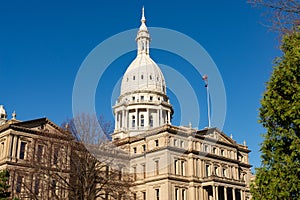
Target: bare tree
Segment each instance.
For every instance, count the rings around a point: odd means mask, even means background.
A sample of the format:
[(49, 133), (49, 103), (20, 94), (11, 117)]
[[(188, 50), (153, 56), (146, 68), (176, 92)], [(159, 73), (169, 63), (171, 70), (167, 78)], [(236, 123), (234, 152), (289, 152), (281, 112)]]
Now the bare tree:
[(265, 9), (265, 17), (268, 22), (269, 25), (268, 25), (270, 29), (277, 31), (281, 34), (285, 34), (285, 33), (293, 31), (294, 27), (300, 25), (300, 1), (298, 0), (248, 0), (248, 3), (252, 4), (254, 6), (259, 7)]
[(71, 176), (70, 180), (71, 184), (70, 195), (72, 199), (80, 200), (105, 199), (120, 199), (121, 197), (125, 199), (131, 199), (132, 195), (130, 189), (132, 180), (129, 174), (128, 167), (129, 162), (128, 155), (115, 147), (109, 140), (108, 136), (112, 128), (111, 123), (104, 121), (103, 117), (98, 119), (94, 116), (89, 114), (82, 114), (78, 115), (68, 122), (68, 128), (78, 141), (73, 144), (71, 159)]

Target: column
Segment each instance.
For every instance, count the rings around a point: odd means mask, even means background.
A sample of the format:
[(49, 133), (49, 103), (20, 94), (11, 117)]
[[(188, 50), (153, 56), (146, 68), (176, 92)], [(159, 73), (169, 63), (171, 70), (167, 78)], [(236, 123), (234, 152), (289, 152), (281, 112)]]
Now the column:
[(145, 123), (145, 127), (147, 128), (150, 127), (150, 119), (149, 121), (150, 117), (149, 112), (149, 108), (146, 109), (146, 114), (144, 118), (145, 122), (143, 123)]
[(244, 200), (243, 195), (244, 197), (242, 189), (240, 189), (240, 199), (243, 200)]
[(159, 112), (159, 126), (162, 125), (162, 109), (160, 109)]
[(224, 200), (227, 200), (227, 187), (224, 186)]
[(138, 113), (138, 109), (135, 109), (135, 129), (138, 130), (138, 119), (139, 121)]
[(118, 124), (117, 120), (118, 112), (116, 112), (115, 115), (115, 130), (117, 130), (117, 124)]
[(123, 108), (122, 113), (122, 126), (121, 126), (123, 129), (124, 131), (125, 125), (125, 111)]
[(204, 191), (203, 186), (200, 186), (199, 195), (199, 199), (204, 199)]
[(171, 116), (170, 111), (167, 111), (168, 117), (168, 124), (171, 124)]
[(219, 200), (218, 186), (215, 186), (216, 196), (215, 195), (215, 200)]
[(213, 200), (216, 200), (216, 189), (214, 185), (212, 185), (213, 193)]
[(235, 188), (232, 188), (232, 190), (233, 200), (236, 200), (235, 193)]
[[(12, 157), (11, 153), (12, 149), (13, 137), (12, 135), (9, 135), (8, 139), (7, 137), (6, 146), (7, 151), (6, 154), (7, 158), (11, 158)], [(9, 144), (9, 148), (8, 146)]]
[(125, 129), (128, 130), (129, 129), (128, 118), (129, 120), (128, 113), (129, 113), (127, 109), (125, 111)]

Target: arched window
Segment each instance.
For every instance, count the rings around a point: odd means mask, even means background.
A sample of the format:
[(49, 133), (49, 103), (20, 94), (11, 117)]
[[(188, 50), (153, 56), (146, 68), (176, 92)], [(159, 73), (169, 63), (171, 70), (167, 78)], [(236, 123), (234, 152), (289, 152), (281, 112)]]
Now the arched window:
[(141, 115), (140, 118), (141, 123), (141, 127), (144, 127), (144, 115)]
[(133, 114), (132, 119), (132, 128), (136, 127), (135, 126), (135, 116)]
[(135, 80), (135, 76), (133, 76), (133, 80)]
[(144, 78), (142, 74), (141, 77), (142, 80)]

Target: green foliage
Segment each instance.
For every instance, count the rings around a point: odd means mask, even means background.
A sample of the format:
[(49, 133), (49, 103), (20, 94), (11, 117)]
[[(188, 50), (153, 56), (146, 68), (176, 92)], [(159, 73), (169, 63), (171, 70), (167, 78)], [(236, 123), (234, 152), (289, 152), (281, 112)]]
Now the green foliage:
[(8, 184), (9, 176), (9, 172), (6, 170), (0, 172), (0, 200), (5, 200), (10, 196), (10, 192), (9, 194), (8, 190), (10, 186)]
[(254, 182), (251, 186), (251, 191), (254, 199), (261, 200), (287, 200), (300, 199), (300, 33), (298, 28), (294, 33), (285, 36), (281, 48), (283, 52), (283, 56), (276, 60), (275, 66), (271, 78), (267, 84), (267, 88), (261, 101), (260, 116), (260, 123), (266, 128), (267, 132), (263, 136), (265, 141), (261, 144), (262, 160), (262, 167), (256, 170), (256, 178)]

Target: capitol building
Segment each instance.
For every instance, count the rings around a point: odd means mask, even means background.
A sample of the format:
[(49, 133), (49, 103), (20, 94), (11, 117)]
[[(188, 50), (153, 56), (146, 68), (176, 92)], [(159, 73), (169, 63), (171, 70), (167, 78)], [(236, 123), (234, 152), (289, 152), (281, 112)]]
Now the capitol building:
[(202, 130), (196, 130), (191, 127), (175, 126), (171, 124), (173, 109), (166, 92), (166, 83), (162, 72), (157, 64), (150, 58), (150, 34), (147, 28), (143, 8), (141, 24), (136, 37), (137, 47), (137, 55), (127, 69), (122, 80), (120, 96), (113, 108), (115, 117), (115, 129), (112, 135), (113, 143), (130, 154), (130, 169), (135, 181), (132, 190), (134, 194), (134, 199), (149, 200), (250, 200), (249, 186), (251, 174), (248, 156), (250, 151), (246, 145), (239, 144), (217, 128), (206, 128)]
[[(166, 92), (167, 88), (164, 76), (160, 68), (150, 56), (150, 44), (151, 38), (147, 27), (143, 7), (141, 22), (136, 38), (137, 48), (137, 55), (128, 67), (122, 79), (120, 94), (113, 108), (115, 120), (115, 126), (111, 141), (117, 149), (126, 152), (126, 159), (129, 163), (126, 170), (130, 172), (133, 182), (130, 188), (133, 200), (251, 200), (250, 190), (251, 168), (248, 155), (250, 151), (245, 143), (240, 145), (233, 139), (217, 128), (205, 128), (200, 131), (189, 126), (178, 126), (172, 125), (173, 107)], [(10, 193), (12, 198), (27, 199), (72, 199), (70, 192), (64, 185), (71, 185), (77, 177), (71, 176), (74, 165), (74, 147), (69, 142), (75, 139), (67, 128), (62, 128), (46, 118), (24, 121), (17, 120), (14, 112), (11, 119), (7, 119), (7, 114), (4, 107), (0, 105), (0, 171), (5, 169), (10, 171), (9, 184), (11, 188)], [(110, 200), (115, 199), (125, 199), (122, 195), (114, 197), (105, 194), (102, 199)], [(78, 149), (78, 158), (82, 155)], [(60, 176), (55, 178), (55, 174)]]

